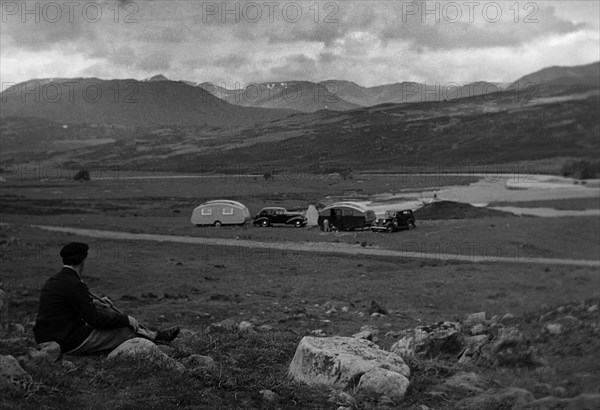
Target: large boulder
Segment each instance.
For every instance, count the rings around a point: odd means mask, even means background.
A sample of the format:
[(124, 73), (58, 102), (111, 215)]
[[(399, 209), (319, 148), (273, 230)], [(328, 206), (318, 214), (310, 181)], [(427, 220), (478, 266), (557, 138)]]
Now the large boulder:
[[(322, 385), (341, 389), (352, 388), (358, 385), (363, 389), (386, 395), (392, 394), (396, 399), (400, 399), (404, 394), (409, 383), (410, 370), (399, 355), (383, 350), (373, 343), (367, 340), (348, 337), (336, 337), (320, 338), (307, 336), (300, 341), (293, 359), (289, 367), (289, 376), (294, 380), (311, 385)], [(386, 370), (384, 372), (375, 369)]]
[(132, 358), (145, 360), (161, 367), (168, 368), (181, 372), (185, 371), (185, 366), (168, 356), (159, 349), (159, 347), (149, 340), (142, 338), (134, 338), (124, 342), (112, 351), (108, 356), (109, 361), (121, 358), (132, 359)]
[(419, 326), (404, 333), (402, 338), (392, 345), (390, 351), (397, 354), (403, 358), (411, 357), (416, 355), (426, 357), (436, 357), (442, 355), (457, 355), (463, 348), (461, 329), (461, 325), (456, 322), (439, 322), (424, 326)]

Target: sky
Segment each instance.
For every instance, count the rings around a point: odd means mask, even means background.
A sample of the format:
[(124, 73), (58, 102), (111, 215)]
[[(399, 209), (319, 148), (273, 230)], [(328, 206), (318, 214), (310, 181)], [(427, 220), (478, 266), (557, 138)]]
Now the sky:
[(571, 66), (591, 63), (600, 60), (600, 2), (596, 0), (582, 1), (329, 1), (147, 1), (2, 1), (0, 28), (0, 78), (3, 90), (12, 84), (36, 78), (96, 77), (106, 79), (125, 78), (144, 79), (161, 73), (170, 79), (217, 83), (230, 89), (254, 82), (301, 80), (316, 81), (349, 80), (365, 87), (405, 81), (447, 84), (480, 81), (511, 82), (524, 75), (552, 65)]

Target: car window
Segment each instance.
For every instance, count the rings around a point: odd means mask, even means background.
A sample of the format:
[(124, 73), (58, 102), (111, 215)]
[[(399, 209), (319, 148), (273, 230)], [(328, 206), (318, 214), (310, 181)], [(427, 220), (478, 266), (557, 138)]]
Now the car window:
[(233, 208), (231, 207), (226, 207), (228, 208), (223, 208), (223, 215), (233, 215)]
[(342, 215), (347, 216), (352, 216), (353, 214), (353, 210), (351, 209), (343, 209), (342, 214)]
[(277, 215), (283, 215), (284, 213), (284, 211), (282, 210), (276, 210), (275, 213)]
[(202, 208), (201, 211), (201, 215), (212, 215), (212, 209), (210, 208)]

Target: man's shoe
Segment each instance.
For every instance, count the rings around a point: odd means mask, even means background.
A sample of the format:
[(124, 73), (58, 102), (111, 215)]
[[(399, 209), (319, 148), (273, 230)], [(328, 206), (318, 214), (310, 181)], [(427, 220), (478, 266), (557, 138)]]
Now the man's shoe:
[(169, 342), (175, 339), (178, 335), (180, 331), (180, 327), (176, 326), (175, 326), (160, 330), (157, 331), (155, 342)]

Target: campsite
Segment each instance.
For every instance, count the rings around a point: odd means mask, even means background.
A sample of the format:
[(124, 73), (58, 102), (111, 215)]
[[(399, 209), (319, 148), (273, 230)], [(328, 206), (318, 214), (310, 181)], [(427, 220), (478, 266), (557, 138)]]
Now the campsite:
[[(1, 225), (3, 277), (12, 322), (27, 327), (36, 311), (39, 286), (58, 262), (55, 249), (74, 236), (86, 240), (93, 249), (87, 268), (89, 284), (153, 327), (176, 323), (200, 335), (197, 351), (215, 358), (219, 372), (208, 371), (183, 379), (169, 377), (166, 370), (150, 373), (141, 366), (128, 375), (112, 364), (103, 365), (94, 358), (74, 361), (75, 369), (62, 377), (52, 368), (37, 369), (37, 380), (61, 380), (63, 391), (41, 390), (32, 395), (30, 403), (51, 405), (64, 400), (72, 406), (91, 401), (113, 407), (174, 406), (173, 396), (160, 393), (166, 388), (176, 391), (177, 404), (184, 407), (216, 402), (225, 407), (242, 402), (248, 407), (264, 406), (259, 390), (275, 390), (280, 398), (268, 406), (294, 402), (296, 408), (330, 408), (330, 393), (285, 381), (288, 363), (302, 334), (351, 335), (367, 324), (380, 329), (380, 344), (389, 346), (398, 332), (420, 324), (459, 318), (473, 312), (485, 311), (488, 316), (544, 313), (569, 303), (595, 298), (600, 281), (596, 266), (552, 263), (564, 259), (598, 261), (598, 218), (582, 216), (550, 218), (520, 216), (471, 207), (467, 213), (459, 207), (441, 208), (422, 219), (417, 216), (418, 229), (385, 235), (367, 231), (323, 232), (317, 227), (310, 228), (241, 226), (197, 227), (189, 222), (193, 208), (211, 198), (228, 196), (248, 205), (254, 215), (266, 201), (292, 209), (325, 201), (327, 197), (365, 199), (385, 192), (415, 190), (430, 198), (429, 188), (440, 186), (440, 178), (406, 177), (401, 180), (383, 176), (349, 180), (308, 176), (290, 186), (287, 182), (222, 177), (223, 184), (183, 177), (174, 185), (171, 179), (95, 180), (83, 183), (60, 179), (23, 182), (8, 173), (1, 206), (10, 223)], [(405, 408), (426, 403), (434, 409), (441, 399), (422, 393), (452, 370), (439, 361), (412, 363), (418, 378), (405, 397)], [(574, 370), (564, 362), (551, 376), (506, 369), (505, 378), (516, 378), (533, 390), (535, 383), (556, 383), (569, 378), (568, 393), (574, 395), (591, 390), (589, 379), (574, 378)], [(248, 335), (237, 330), (207, 331), (212, 325), (228, 320), (232, 323), (250, 322), (257, 329), (272, 329)], [(35, 226), (75, 228), (107, 233), (104, 238), (42, 229)], [(110, 232), (166, 235), (163, 239), (112, 239)], [(420, 253), (421, 257), (371, 256), (365, 252), (387, 250)], [(539, 341), (542, 350), (567, 359), (573, 352)], [(186, 244), (184, 240), (203, 237), (213, 241), (230, 240), (232, 245)], [(377, 317), (368, 314), (371, 300), (387, 308), (389, 315)], [(485, 256), (483, 264), (448, 258), (446, 254)], [(82, 378), (96, 386), (92, 393), (79, 391), (71, 380)], [(572, 198), (566, 208), (577, 209), (591, 205), (587, 198)], [(375, 398), (357, 396), (361, 407), (379, 407)], [(154, 395), (140, 397), (144, 385), (161, 385)], [(116, 378), (132, 392), (125, 397), (115, 382)], [(305, 246), (316, 242), (317, 253), (306, 251)], [(190, 394), (190, 385), (203, 394)], [(468, 184), (474, 181), (462, 177), (459, 182)], [(245, 246), (256, 241), (267, 246)], [(350, 256), (344, 249), (359, 249)], [(426, 366), (438, 366), (433, 374)], [(18, 337), (18, 328), (9, 333)], [(9, 344), (0, 348), (11, 351)]]

